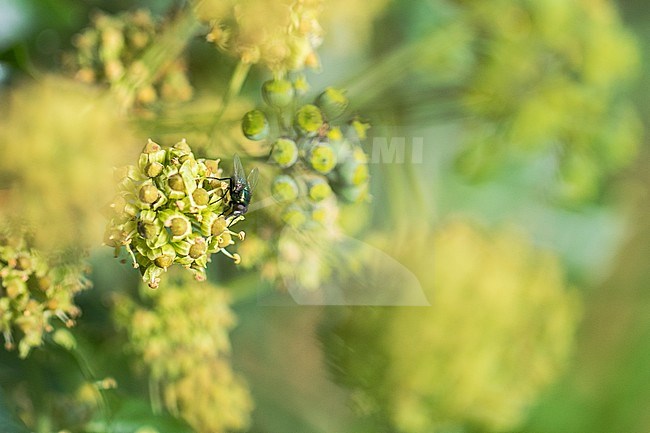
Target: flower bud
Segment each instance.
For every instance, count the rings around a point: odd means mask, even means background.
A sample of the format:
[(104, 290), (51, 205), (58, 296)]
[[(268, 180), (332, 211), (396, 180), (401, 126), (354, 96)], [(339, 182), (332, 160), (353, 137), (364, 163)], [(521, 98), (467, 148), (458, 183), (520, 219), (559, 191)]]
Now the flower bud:
[(329, 185), (324, 179), (319, 177), (311, 179), (307, 182), (308, 190), (308, 195), (310, 199), (316, 202), (322, 201), (331, 195), (332, 193), (331, 187)]
[(209, 198), (210, 200), (209, 193), (204, 189), (202, 188), (198, 188), (192, 193), (192, 197), (195, 203), (199, 206), (206, 206), (209, 202)]
[(291, 177), (287, 175), (280, 175), (274, 179), (273, 183), (271, 188), (274, 199), (279, 202), (294, 201), (298, 197), (299, 193), (299, 189), (297, 184), (295, 180)]
[(352, 131), (358, 140), (362, 141), (367, 138), (367, 131), (370, 127), (370, 124), (362, 121), (358, 119), (354, 119), (350, 124)]
[(307, 222), (308, 218), (306, 214), (299, 206), (295, 205), (291, 205), (283, 212), (282, 216), (282, 220), (291, 227), (298, 228), (302, 226)]
[(279, 138), (273, 145), (271, 153), (271, 159), (281, 167), (286, 168), (291, 166), (298, 160), (298, 149), (296, 144), (293, 140), (286, 138)]
[(303, 106), (296, 112), (295, 119), (295, 126), (299, 133), (301, 133), (307, 136), (313, 136), (317, 134), (324, 122), (322, 114), (319, 108), (314, 105), (308, 104)]
[(262, 89), (262, 95), (266, 103), (270, 106), (276, 108), (284, 108), (292, 102), (294, 95), (293, 85), (287, 80), (280, 79), (278, 80), (269, 80), (264, 83)]
[(162, 164), (157, 162), (147, 164), (144, 171), (147, 176), (147, 177), (152, 178), (157, 176), (161, 173), (163, 169), (163, 165)]
[(260, 110), (252, 110), (245, 114), (242, 121), (242, 132), (248, 139), (258, 141), (266, 138), (269, 132), (269, 124), (265, 114)]
[(190, 248), (188, 254), (191, 258), (196, 259), (206, 254), (208, 246), (204, 238), (198, 237), (194, 242)]
[(215, 219), (211, 226), (211, 228), (210, 232), (211, 236), (217, 236), (225, 231), (228, 225), (227, 221), (226, 221), (225, 217), (221, 216), (219, 216), (219, 217)]
[(349, 100), (340, 90), (330, 87), (329, 87), (317, 97), (316, 103), (328, 119), (334, 119), (342, 115), (345, 111), (349, 104)]
[(176, 173), (168, 178), (168, 184), (171, 189), (175, 191), (184, 191), (185, 187), (182, 177), (180, 174)]
[(142, 202), (148, 204), (152, 204), (156, 202), (160, 196), (160, 191), (152, 184), (144, 184), (139, 191), (139, 197)]
[(310, 166), (316, 171), (323, 174), (329, 173), (336, 166), (337, 158), (333, 148), (327, 143), (323, 142), (319, 142), (310, 149), (308, 155), (308, 161)]
[(176, 257), (176, 253), (172, 246), (167, 244), (161, 248), (161, 254), (157, 257), (154, 260), (155, 265), (161, 268), (166, 269), (170, 267), (173, 263)]
[(361, 148), (356, 147), (348, 158), (341, 164), (337, 168), (341, 181), (348, 185), (360, 186), (369, 180), (369, 171), (367, 161), (367, 156)]

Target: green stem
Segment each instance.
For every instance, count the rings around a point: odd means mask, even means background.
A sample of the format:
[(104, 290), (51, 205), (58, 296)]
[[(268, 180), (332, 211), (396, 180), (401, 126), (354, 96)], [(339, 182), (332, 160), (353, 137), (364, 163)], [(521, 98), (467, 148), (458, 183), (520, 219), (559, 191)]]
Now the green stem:
[[(95, 384), (100, 381), (94, 372), (89, 362), (80, 350), (76, 348), (69, 349), (69, 351), (77, 363), (86, 381)], [(105, 390), (98, 386), (98, 392), (100, 396), (100, 399), (98, 403), (104, 419), (105, 424), (109, 430), (105, 433), (110, 433), (110, 420), (111, 416), (109, 404), (105, 394)]]
[(212, 140), (216, 131), (229, 104), (233, 98), (237, 96), (240, 92), (244, 82), (247, 77), (250, 70), (250, 63), (246, 63), (239, 61), (230, 79), (227, 90), (223, 98), (221, 106), (214, 116), (214, 120), (209, 131), (209, 136)]
[(153, 413), (157, 415), (162, 414), (162, 403), (160, 397), (160, 386), (158, 381), (154, 379), (150, 376), (149, 379), (149, 389), (150, 401)]

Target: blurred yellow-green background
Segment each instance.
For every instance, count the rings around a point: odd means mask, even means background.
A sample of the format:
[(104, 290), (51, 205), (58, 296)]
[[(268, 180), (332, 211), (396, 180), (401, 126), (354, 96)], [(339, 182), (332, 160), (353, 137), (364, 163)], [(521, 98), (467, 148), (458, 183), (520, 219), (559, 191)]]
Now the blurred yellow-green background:
[[(13, 242), (18, 229), (1, 227), (0, 319), (4, 336), (29, 343), (0, 353), (0, 432), (70, 432), (437, 433), (645, 433), (650, 431), (650, 163), (648, 126), (650, 117), (650, 9), (641, 0), (211, 0), (179, 2), (168, 0), (0, 0), (0, 203), (3, 222), (18, 220), (33, 231), (33, 240)], [(207, 266), (207, 282), (198, 282), (171, 268), (155, 291), (142, 284), (137, 271), (115, 259), (102, 240), (106, 221), (97, 210), (111, 200), (113, 166), (135, 163), (148, 138), (169, 146), (185, 137), (199, 157), (223, 159), (223, 176), (230, 176), (233, 153), (261, 174), (250, 206), (270, 197), (277, 174), (305, 175), (270, 164), (268, 142), (247, 140), (240, 127), (243, 114), (265, 103), (259, 88), (272, 77), (290, 79), (296, 89), (309, 82), (303, 101), (311, 101), (328, 86), (344, 89), (349, 103), (341, 129), (359, 139), (359, 164), (370, 169), (369, 187), (339, 187), (333, 174), (322, 178), (333, 184), (332, 208), (321, 208), (327, 221), (306, 236), (278, 214), (287, 210), (276, 204), (248, 214), (233, 230), (247, 233), (228, 250), (241, 256), (241, 266), (220, 254)], [(36, 302), (17, 306), (13, 280), (22, 262), (6, 258), (25, 253), (35, 262), (60, 247), (87, 251), (88, 271), (76, 262), (60, 266), (61, 284)], [(53, 311), (77, 312), (73, 328), (47, 322)]]

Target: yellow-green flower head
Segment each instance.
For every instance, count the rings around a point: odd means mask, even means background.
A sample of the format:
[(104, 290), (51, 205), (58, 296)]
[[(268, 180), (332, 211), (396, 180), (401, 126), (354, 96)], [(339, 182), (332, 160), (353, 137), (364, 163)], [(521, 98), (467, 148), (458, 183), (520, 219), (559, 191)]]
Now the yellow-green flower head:
[(112, 86), (121, 85), (129, 73), (134, 79), (138, 76), (150, 78), (135, 79), (124, 100), (125, 104), (146, 105), (150, 104), (161, 98), (165, 101), (185, 101), (191, 99), (193, 91), (186, 74), (186, 66), (183, 59), (177, 59), (167, 65), (165, 69), (154, 74), (146, 70), (147, 66), (141, 60), (144, 53), (153, 46), (163, 24), (155, 22), (147, 10), (138, 10), (113, 16), (98, 12), (93, 18), (91, 26), (75, 36), (74, 43), (77, 49), (76, 53), (69, 53), (66, 60), (75, 73), (75, 77), (82, 82), (107, 84)]
[(90, 286), (84, 275), (86, 268), (79, 260), (61, 255), (45, 254), (33, 248), (25, 231), (16, 227), (3, 226), (0, 232), (0, 332), (4, 338), (6, 349), (11, 350), (17, 346), (21, 358), (26, 358), (32, 349), (41, 345), (44, 335), (53, 331), (56, 321), (60, 321), (67, 327), (73, 326), (73, 319), (81, 312), (74, 303), (74, 295)]
[(235, 325), (235, 317), (229, 306), (229, 299), (225, 291), (208, 283), (197, 284), (189, 278), (179, 277), (161, 291), (142, 290), (143, 303), (122, 295), (116, 299), (115, 321), (128, 335), (128, 349), (132, 352), (160, 391), (160, 398), (170, 412), (184, 419), (199, 433), (217, 433), (245, 429), (248, 425), (253, 402), (245, 382), (232, 369), (230, 361), (231, 350), (229, 333)]
[(33, 234), (35, 247), (47, 252), (72, 246), (76, 249), (100, 244), (104, 221), (100, 210), (112, 197), (114, 185), (111, 173), (114, 166), (123, 164), (131, 155), (130, 148), (136, 141), (125, 118), (119, 114), (120, 105), (107, 94), (95, 88), (56, 76), (44, 76), (37, 82), (30, 82), (19, 85), (6, 95), (0, 110), (0, 141), (2, 145), (2, 156), (0, 160), (0, 188), (3, 197), (0, 206), (2, 217), (26, 223)]
[(339, 380), (351, 388), (355, 397), (366, 409), (394, 426), (395, 431), (413, 433), (442, 431), (443, 427), (460, 431), (469, 424), (486, 431), (514, 431), (525, 417), (527, 409), (545, 387), (553, 383), (566, 366), (579, 316), (579, 303), (575, 293), (567, 289), (559, 261), (553, 254), (536, 249), (519, 232), (505, 231), (488, 234), (465, 222), (454, 222), (444, 226), (435, 233), (420, 235), (401, 244), (390, 238), (379, 242), (418, 277), (430, 302), (430, 307), (351, 308), (346, 318), (323, 334), (328, 355)]
[(319, 63), (315, 51), (321, 42), (322, 30), (318, 21), (323, 0), (279, 0), (271, 2), (263, 0), (252, 0), (244, 2), (233, 0), (193, 0), (198, 19), (211, 24), (212, 29), (206, 38), (220, 49), (238, 58), (244, 63), (255, 64), (259, 63), (279, 74), (294, 70), (300, 70), (306, 67), (317, 67)]
[(205, 280), (205, 269), (212, 253), (220, 252), (230, 257), (237, 263), (241, 261), (239, 254), (232, 254), (226, 249), (238, 239), (243, 240), (245, 234), (233, 232), (230, 227), (244, 216), (232, 216), (230, 210), (229, 183), (218, 180), (222, 175), (218, 160), (196, 159), (189, 145), (184, 140), (166, 149), (149, 139), (140, 155), (137, 166), (128, 166), (118, 171), (118, 192), (111, 205), (111, 216), (105, 234), (105, 244), (114, 248), (117, 255), (122, 247), (131, 255), (134, 267), (139, 268), (145, 282), (152, 288), (158, 287), (162, 273), (175, 264), (179, 264), (190, 270), (198, 280)]

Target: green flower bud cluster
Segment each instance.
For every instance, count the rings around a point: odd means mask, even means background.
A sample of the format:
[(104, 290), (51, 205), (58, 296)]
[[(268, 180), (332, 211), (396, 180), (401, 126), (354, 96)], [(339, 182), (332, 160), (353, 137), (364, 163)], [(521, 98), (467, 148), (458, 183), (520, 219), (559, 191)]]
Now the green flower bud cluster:
[(138, 302), (130, 297), (122, 295), (116, 299), (116, 310), (115, 319), (118, 326), (128, 333), (129, 340), (128, 347), (160, 391), (160, 398), (170, 412), (184, 419), (199, 433), (216, 433), (244, 429), (248, 426), (252, 400), (245, 382), (232, 370), (230, 359), (231, 350), (229, 333), (234, 326), (236, 319), (230, 308), (227, 292), (208, 283), (197, 284), (186, 278), (180, 278), (161, 291), (141, 290), (143, 302)]
[(244, 240), (244, 232), (236, 233), (229, 228), (244, 216), (229, 216), (228, 182), (218, 180), (222, 175), (218, 160), (196, 159), (189, 145), (183, 140), (169, 148), (164, 148), (149, 139), (139, 158), (138, 165), (125, 167), (117, 171), (119, 191), (110, 206), (110, 218), (105, 235), (105, 244), (115, 248), (117, 255), (122, 247), (131, 255), (134, 267), (139, 268), (145, 282), (152, 288), (158, 287), (162, 273), (176, 263), (192, 271), (197, 280), (205, 280), (205, 270), (211, 254), (220, 252), (239, 263), (241, 259), (238, 254), (232, 254), (226, 249), (235, 243), (235, 239)]
[[(127, 73), (146, 76), (146, 66), (138, 59), (153, 45), (162, 25), (155, 22), (148, 11), (143, 9), (114, 16), (99, 12), (93, 18), (92, 27), (87, 28), (75, 37), (74, 41), (77, 51), (68, 55), (67, 62), (75, 72), (76, 79), (89, 83), (104, 83), (112, 85), (119, 82)], [(186, 74), (186, 66), (183, 59), (177, 59), (169, 64), (162, 73), (157, 75), (153, 81), (146, 79), (138, 81), (133, 102), (138, 105), (148, 105), (160, 99), (167, 101), (185, 101), (191, 99), (193, 91)]]
[(342, 91), (331, 87), (323, 91), (312, 103), (300, 104), (301, 87), (285, 79), (272, 79), (263, 84), (262, 95), (266, 105), (265, 110), (255, 109), (245, 114), (242, 123), (242, 131), (249, 140), (265, 140), (269, 150), (269, 162), (278, 169), (271, 183), (271, 194), (282, 207), (281, 219), (292, 227), (302, 227), (335, 219), (332, 211), (336, 209), (337, 200), (348, 203), (361, 202), (367, 198), (369, 181), (368, 158), (360, 144), (365, 137), (365, 131), (368, 126), (357, 119), (347, 122), (343, 119), (350, 102)]
[(45, 334), (54, 331), (53, 320), (58, 319), (68, 327), (74, 326), (73, 318), (80, 314), (80, 310), (74, 303), (74, 295), (89, 287), (89, 281), (83, 276), (86, 271), (86, 266), (79, 263), (64, 263), (61, 257), (48, 257), (31, 247), (27, 234), (21, 230), (9, 230), (6, 226), (0, 233), (0, 332), (4, 337), (6, 349), (11, 350), (17, 345), (20, 358), (26, 358), (32, 349), (41, 345)]
[(520, 232), (502, 231), (488, 234), (468, 222), (452, 221), (433, 233), (424, 228), (421, 236), (403, 241), (382, 237), (374, 240), (385, 250), (390, 252), (416, 274), (432, 305), (428, 308), (396, 307), (383, 309), (352, 306), (345, 315), (334, 318), (323, 327), (322, 338), (333, 373), (340, 383), (350, 388), (354, 399), (360, 410), (393, 427), (387, 430), (408, 433), (463, 431), (470, 426), (479, 431), (515, 431), (526, 415), (526, 411), (544, 389), (555, 381), (566, 367), (580, 315), (580, 304), (576, 294), (567, 288), (558, 258), (548, 252), (537, 250)]

